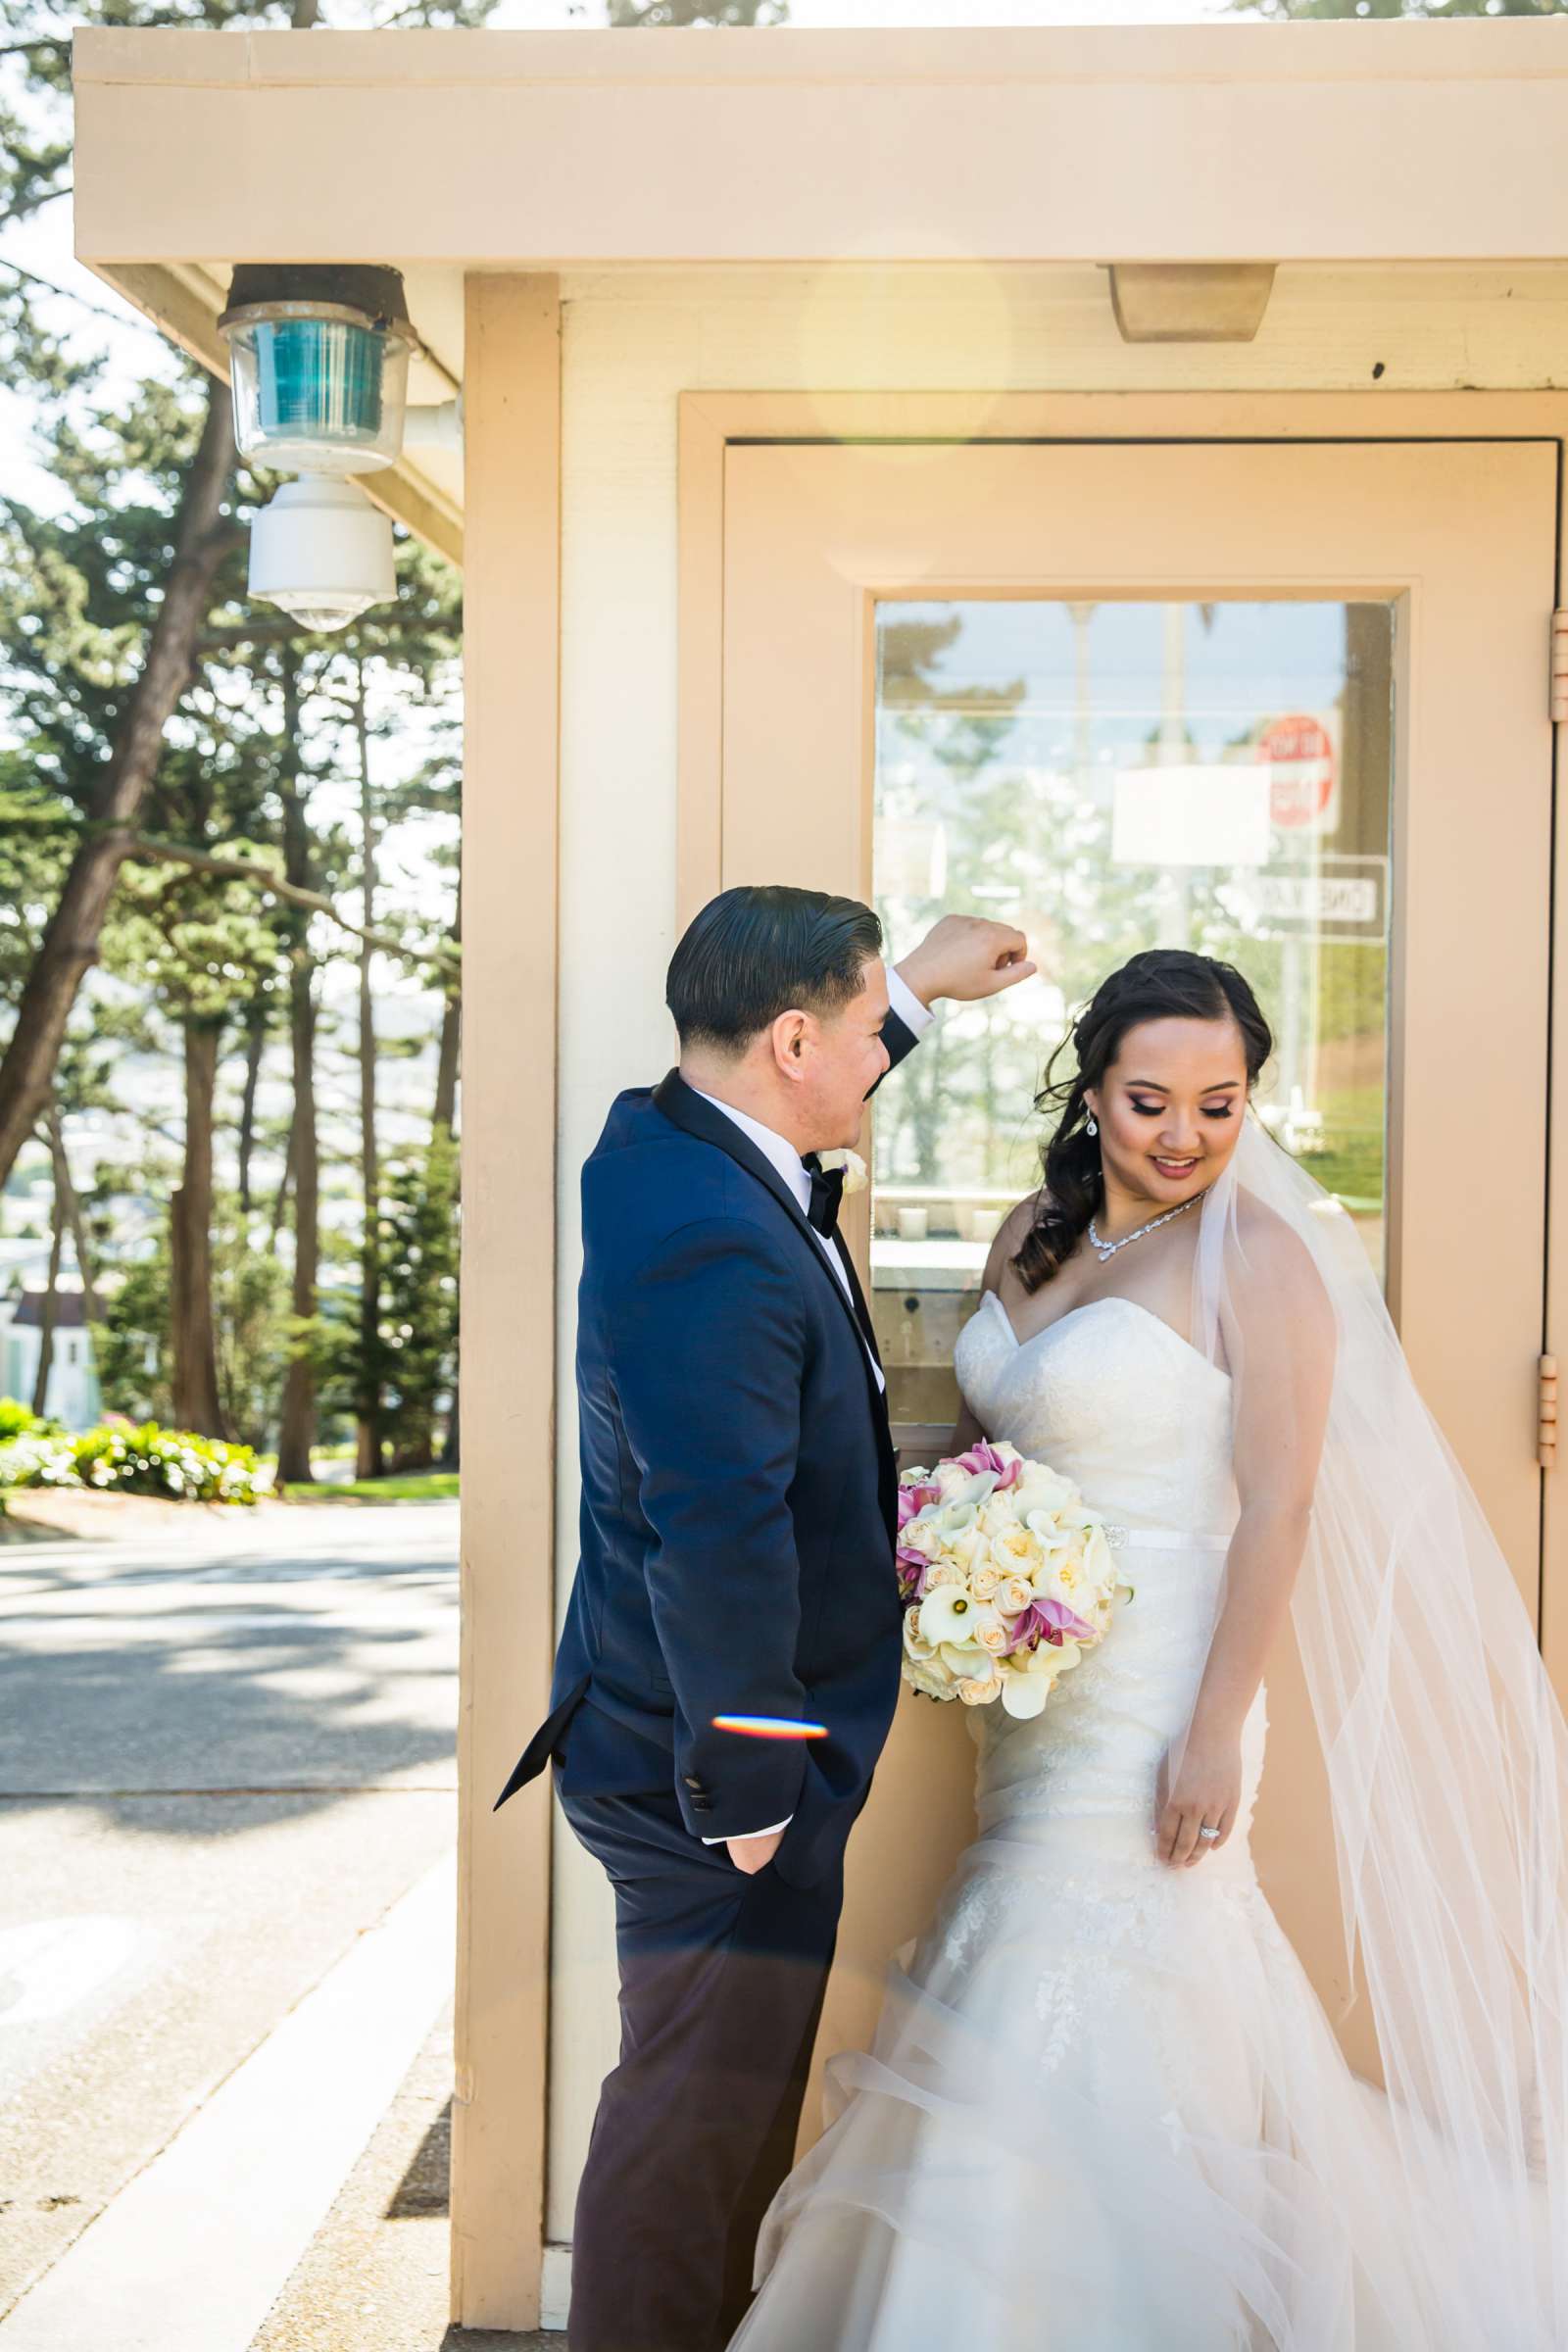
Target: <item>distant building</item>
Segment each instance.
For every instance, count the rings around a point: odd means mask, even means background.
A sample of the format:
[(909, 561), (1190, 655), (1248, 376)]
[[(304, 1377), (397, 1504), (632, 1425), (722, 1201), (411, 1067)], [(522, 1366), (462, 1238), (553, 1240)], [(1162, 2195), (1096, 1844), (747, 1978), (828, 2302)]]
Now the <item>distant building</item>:
[[(61, 1289), (55, 1297), (53, 1352), (44, 1406), (45, 1413), (74, 1431), (93, 1427), (101, 1417), (102, 1398), (80, 1289)], [(23, 1287), (0, 1297), (0, 1394), (31, 1403), (42, 1345), (46, 1292)]]

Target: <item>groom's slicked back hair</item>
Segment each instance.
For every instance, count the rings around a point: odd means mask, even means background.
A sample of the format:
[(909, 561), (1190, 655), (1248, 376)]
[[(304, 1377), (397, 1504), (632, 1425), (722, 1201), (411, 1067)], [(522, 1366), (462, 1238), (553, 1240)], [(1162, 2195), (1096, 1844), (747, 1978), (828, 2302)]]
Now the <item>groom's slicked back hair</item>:
[(841, 1009), (861, 991), (864, 965), (882, 953), (882, 927), (874, 912), (858, 901), (787, 886), (739, 886), (721, 894), (701, 910), (680, 940), (668, 968), (665, 997), (683, 1048), (703, 1045), (736, 1054), (785, 1011), (799, 1009), (826, 1016)]

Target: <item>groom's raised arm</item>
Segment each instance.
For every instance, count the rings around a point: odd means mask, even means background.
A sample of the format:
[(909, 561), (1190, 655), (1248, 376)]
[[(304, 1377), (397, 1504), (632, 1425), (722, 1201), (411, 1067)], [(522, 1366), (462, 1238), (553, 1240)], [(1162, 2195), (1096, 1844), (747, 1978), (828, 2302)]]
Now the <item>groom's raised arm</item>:
[(955, 914), (942, 917), (916, 949), (887, 972), (890, 1011), (882, 1033), (891, 1070), (899, 1066), (933, 1022), (935, 1004), (944, 997), (968, 1003), (992, 996), (1031, 976), (1037, 967), (1029, 960), (1026, 936), (1011, 926), (981, 917)]
[(783, 1250), (746, 1219), (714, 1218), (692, 1224), (669, 1236), (634, 1277), (616, 1310), (613, 1368), (626, 1435), (639, 1470), (641, 1506), (656, 1535), (646, 1576), (657, 1634), (675, 1698), (675, 1790), (687, 1828), (710, 1840), (750, 1836), (794, 1812), (805, 1770), (800, 1741), (753, 1739), (714, 1729), (715, 1716), (748, 1715), (801, 1721), (806, 1697), (793, 1669), (800, 1623), (799, 1563), (788, 1497), (797, 1463), (805, 1334), (799, 1287)]

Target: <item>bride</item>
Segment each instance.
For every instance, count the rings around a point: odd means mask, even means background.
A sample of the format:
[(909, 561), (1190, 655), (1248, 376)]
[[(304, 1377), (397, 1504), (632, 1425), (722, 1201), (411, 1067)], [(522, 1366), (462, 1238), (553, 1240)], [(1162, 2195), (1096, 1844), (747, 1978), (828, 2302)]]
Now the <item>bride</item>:
[[(955, 1360), (965, 1407), (956, 1445), (988, 1435), (1073, 1477), (1094, 1508), (1124, 1525), (1125, 1600), (1103, 1644), (1059, 1683), (1035, 1720), (976, 1707), (979, 1827), (926, 1934), (896, 1962), (873, 2049), (831, 2064), (836, 2121), (777, 2194), (759, 2246), (760, 2292), (731, 2352), (1544, 2352), (1568, 2345), (1565, 1733), (1509, 1571), (1416, 1391), (1349, 1221), (1247, 1113), (1272, 1040), (1250, 988), (1231, 967), (1178, 951), (1140, 955), (1103, 984), (1074, 1031), (1076, 1075), (1042, 1099), (1060, 1110), (1041, 1188), (1003, 1227)], [(1362, 1962), (1386, 2090), (1356, 2080), (1256, 1881), (1248, 1837), (1265, 1747), (1264, 1660), (1290, 1614), (1328, 1768), (1347, 1936)]]

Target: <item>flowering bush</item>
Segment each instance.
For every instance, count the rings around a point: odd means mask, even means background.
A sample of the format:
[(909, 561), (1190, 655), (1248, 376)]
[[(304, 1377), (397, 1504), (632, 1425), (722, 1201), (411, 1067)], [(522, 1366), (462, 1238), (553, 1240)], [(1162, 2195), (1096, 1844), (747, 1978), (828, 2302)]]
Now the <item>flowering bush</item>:
[(9, 1436), (0, 1422), (0, 1489), (27, 1487), (76, 1488), (149, 1494), (180, 1500), (254, 1503), (261, 1489), (261, 1466), (253, 1449), (186, 1432), (166, 1430), (154, 1421), (134, 1426), (117, 1415), (91, 1431), (71, 1435), (28, 1414), (27, 1423)]
[(1110, 1531), (1069, 1481), (1005, 1445), (981, 1444), (968, 1451), (901, 1477), (897, 1555), (901, 1593), (906, 1604), (904, 1677), (917, 1692), (978, 1706), (1001, 1700), (1007, 1713), (1022, 1718), (1039, 1715), (1057, 1680), (1105, 1637), (1118, 1599), (1129, 1596), (1116, 1572)]

